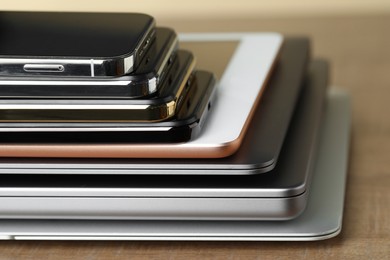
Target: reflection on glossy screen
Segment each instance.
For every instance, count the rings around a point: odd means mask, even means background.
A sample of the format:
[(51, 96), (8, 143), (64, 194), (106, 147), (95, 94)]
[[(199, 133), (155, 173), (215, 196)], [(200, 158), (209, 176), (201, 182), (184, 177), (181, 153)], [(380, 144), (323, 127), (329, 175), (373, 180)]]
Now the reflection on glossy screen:
[(237, 41), (222, 42), (180, 42), (180, 48), (189, 50), (193, 52), (197, 60), (196, 68), (211, 71), (215, 74), (218, 79), (220, 79), (226, 67), (234, 52), (237, 47), (238, 43)]

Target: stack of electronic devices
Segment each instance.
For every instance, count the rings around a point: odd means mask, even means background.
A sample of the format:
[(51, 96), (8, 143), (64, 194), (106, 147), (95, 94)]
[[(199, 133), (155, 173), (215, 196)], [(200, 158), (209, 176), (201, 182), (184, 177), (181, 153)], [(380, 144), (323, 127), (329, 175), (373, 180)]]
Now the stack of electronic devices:
[[(342, 93), (327, 94), (329, 67), (325, 60), (311, 59), (309, 39), (305, 38), (288, 38), (276, 33), (241, 33), (185, 34), (178, 36), (173, 29), (156, 26), (153, 17), (144, 14), (1, 12), (0, 17), (0, 156), (0, 239), (129, 239), (186, 240), (264, 240), (319, 239), (333, 236), (339, 232), (342, 212), (349, 120), (347, 96)], [(341, 158), (333, 170), (334, 174), (326, 173), (321, 163), (332, 155)], [(323, 183), (334, 186), (326, 189), (320, 188)]]

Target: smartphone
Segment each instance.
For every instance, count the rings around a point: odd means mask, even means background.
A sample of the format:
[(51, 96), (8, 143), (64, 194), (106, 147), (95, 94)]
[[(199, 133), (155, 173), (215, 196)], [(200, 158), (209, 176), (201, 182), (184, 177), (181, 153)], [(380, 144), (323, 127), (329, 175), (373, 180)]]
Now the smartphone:
[(197, 137), (206, 120), (210, 110), (214, 103), (216, 82), (215, 77), (212, 73), (205, 71), (195, 71), (187, 82), (186, 87), (188, 90), (184, 98), (180, 109), (171, 120), (154, 123), (107, 123), (103, 124), (95, 123), (59, 123), (0, 124), (0, 142), (19, 142), (26, 143), (47, 142), (62, 143), (75, 142), (79, 143), (100, 142), (112, 143), (135, 142), (151, 143), (170, 142), (184, 142)]
[[(156, 36), (147, 52), (140, 65), (134, 72), (128, 75), (115, 77), (111, 76), (90, 78), (91, 77), (69, 77), (59, 76), (54, 78), (49, 76), (26, 76), (22, 77), (18, 76), (0, 76), (0, 98), (99, 98), (103, 99), (112, 98), (124, 99), (133, 98), (139, 98), (155, 93), (168, 73), (172, 64), (172, 60), (178, 45), (178, 40), (177, 35), (174, 30), (167, 28), (156, 28)], [(175, 72), (172, 69), (171, 73)]]
[(153, 98), (123, 100), (107, 99), (103, 100), (89, 99), (0, 99), (0, 122), (101, 122), (153, 122), (162, 121), (172, 117), (180, 106), (187, 90), (185, 87), (195, 65), (195, 59), (191, 52), (179, 50), (174, 58), (170, 69), (176, 71), (175, 75), (172, 75), (164, 80), (163, 85)]
[(19, 12), (5, 11), (0, 13), (0, 75), (4, 76), (80, 76), (87, 77), (110, 76), (121, 76), (133, 72), (140, 64), (155, 35), (155, 19), (149, 15), (137, 13), (113, 13), (49, 12)]

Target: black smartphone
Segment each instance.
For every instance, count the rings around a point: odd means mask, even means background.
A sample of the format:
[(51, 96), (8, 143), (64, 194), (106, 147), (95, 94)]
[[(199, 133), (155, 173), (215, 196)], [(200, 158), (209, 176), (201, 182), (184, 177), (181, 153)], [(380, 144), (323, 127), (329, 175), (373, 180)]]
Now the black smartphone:
[(140, 99), (66, 99), (0, 99), (0, 122), (18, 123), (69, 122), (97, 122), (95, 123), (113, 122), (117, 123), (124, 122), (158, 122), (172, 118), (181, 105), (187, 90), (186, 83), (192, 72), (195, 66), (195, 59), (192, 53), (184, 50), (178, 50), (173, 60), (167, 76), (164, 80), (161, 87), (153, 97)]
[(178, 46), (178, 37), (174, 30), (167, 28), (162, 28), (156, 27), (156, 36), (151, 43), (138, 68), (132, 73), (127, 75), (115, 77), (111, 76), (90, 78), (91, 77), (69, 77), (59, 76), (55, 77), (45, 76), (27, 76), (23, 77), (15, 76), (0, 76), (0, 98), (99, 98), (103, 99), (112, 98), (124, 99), (133, 98), (139, 98), (155, 93), (168, 73), (172, 62), (173, 57)]
[(50, 12), (19, 12), (5, 11), (0, 13), (0, 75), (37, 76), (45, 75), (50, 76), (84, 76), (88, 77), (109, 76), (120, 76), (133, 72), (139, 65), (155, 35), (155, 19), (149, 15), (137, 13), (114, 13)]
[(51, 142), (59, 143), (66, 142), (75, 142), (79, 143), (98, 142), (118, 143), (129, 142), (145, 143), (156, 142), (184, 142), (196, 138), (205, 122), (209, 111), (213, 105), (215, 98), (216, 80), (212, 73), (204, 71), (195, 71), (186, 82), (185, 87), (187, 92), (184, 98), (180, 101), (181, 107), (172, 120), (154, 123), (104, 123), (64, 123), (60, 124), (50, 123), (28, 124), (0, 124), (1, 131), (0, 142), (24, 142), (22, 143)]

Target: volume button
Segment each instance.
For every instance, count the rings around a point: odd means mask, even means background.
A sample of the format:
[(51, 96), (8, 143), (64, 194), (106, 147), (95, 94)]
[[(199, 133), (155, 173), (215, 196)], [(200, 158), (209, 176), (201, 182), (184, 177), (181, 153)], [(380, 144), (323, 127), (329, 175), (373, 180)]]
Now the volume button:
[(29, 72), (64, 72), (65, 69), (63, 65), (59, 64), (25, 64), (23, 67), (24, 71)]

